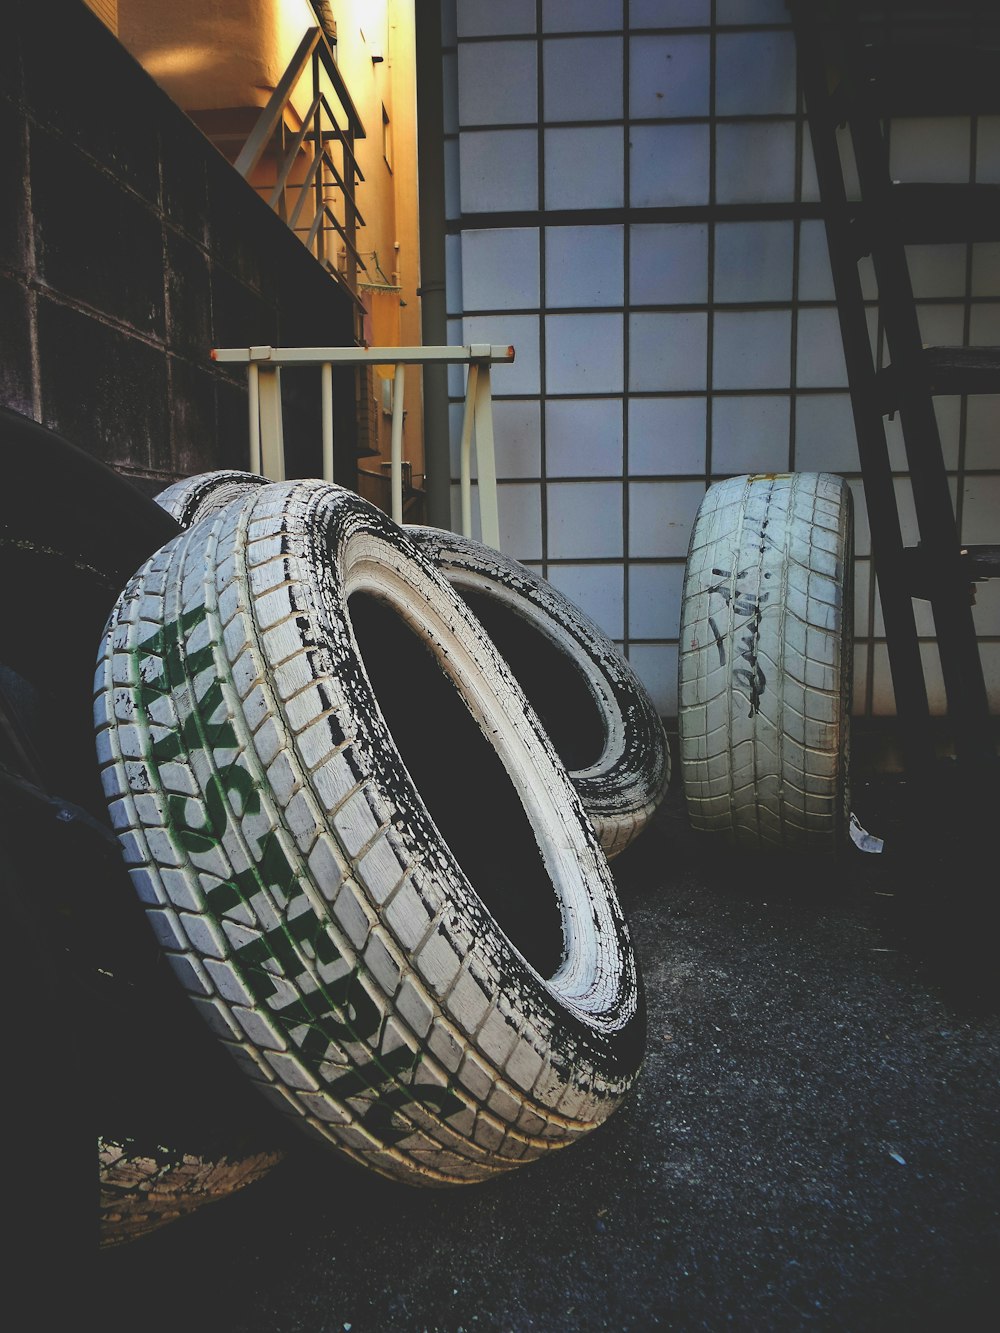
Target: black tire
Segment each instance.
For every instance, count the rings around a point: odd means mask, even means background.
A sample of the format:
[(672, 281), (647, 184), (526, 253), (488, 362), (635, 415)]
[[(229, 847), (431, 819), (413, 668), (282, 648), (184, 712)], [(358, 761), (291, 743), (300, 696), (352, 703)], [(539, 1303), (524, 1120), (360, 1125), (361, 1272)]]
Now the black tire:
[(636, 965), (606, 860), (581, 805), (527, 701), (474, 615), (387, 516), (351, 492), (315, 481), (258, 487), (167, 545), (140, 570), (118, 601), (98, 668), (95, 712), (105, 791), (138, 894), (181, 982), (225, 1045), (263, 1092), (311, 1133), (385, 1175), (422, 1185), (476, 1181), (571, 1142), (610, 1115), (635, 1078), (644, 1045), (644, 1013)]
[(558, 590), (518, 562), (482, 544), (447, 531), (414, 525), (405, 530), (432, 564), (442, 572), (482, 622), (541, 719), (574, 784), (608, 858), (619, 854), (643, 831), (665, 795), (670, 779), (670, 752), (662, 723), (644, 686), (612, 640)]
[(693, 827), (721, 834), (744, 847), (827, 852), (841, 847), (849, 824), (849, 751), (852, 672), (852, 614), (853, 530), (851, 492), (842, 478), (826, 473), (736, 476), (708, 488), (693, 527), (684, 581), (679, 655), (679, 723), (683, 789)]

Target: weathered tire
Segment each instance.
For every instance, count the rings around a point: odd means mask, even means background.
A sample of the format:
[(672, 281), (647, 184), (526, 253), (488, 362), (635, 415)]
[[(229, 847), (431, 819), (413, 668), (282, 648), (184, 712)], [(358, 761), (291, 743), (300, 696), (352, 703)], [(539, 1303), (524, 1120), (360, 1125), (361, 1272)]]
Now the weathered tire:
[(200, 474), (179, 480), (156, 495), (155, 502), (169, 514), (183, 529), (202, 518), (218, 512), (253, 487), (269, 484), (268, 479), (258, 474), (234, 470), (218, 470)]
[(610, 1115), (634, 1079), (643, 1050), (644, 1012), (635, 961), (606, 860), (581, 805), (540, 724), (478, 621), (389, 518), (351, 492), (315, 481), (259, 487), (169, 543), (141, 569), (119, 599), (98, 668), (95, 712), (106, 797), (137, 891), (178, 976), (230, 1052), (266, 1094), (308, 1130), (383, 1174), (422, 1185), (476, 1181), (574, 1140)]
[[(609, 859), (622, 851), (641, 833), (665, 795), (670, 777), (670, 756), (663, 726), (649, 695), (615, 644), (556, 588), (519, 563), (480, 543), (436, 528), (409, 524), (405, 531), (462, 596), (487, 629), (543, 723), (578, 792)], [(224, 506), (240, 491), (264, 481), (255, 474), (219, 470), (176, 483), (155, 498), (184, 528)]]
[(608, 857), (619, 854), (642, 832), (664, 796), (670, 779), (670, 754), (662, 723), (646, 690), (615, 644), (578, 608), (549, 583), (518, 562), (472, 540), (447, 531), (414, 525), (405, 530), (425, 556), (445, 575), (482, 622), (541, 719), (576, 788)]
[(192, 1143), (168, 1148), (154, 1138), (147, 1142), (129, 1138), (99, 1137), (99, 1247), (105, 1250), (136, 1240), (211, 1203), (226, 1199), (266, 1175), (284, 1156), (283, 1152), (251, 1139), (231, 1134), (215, 1143)]
[(740, 475), (709, 487), (694, 524), (685, 573), (680, 632), (679, 677), (679, 724), (683, 787), (693, 827), (721, 834), (745, 847), (832, 851), (841, 846), (849, 821), (849, 737), (852, 676), (852, 600), (853, 534), (851, 492), (842, 478), (830, 474)]

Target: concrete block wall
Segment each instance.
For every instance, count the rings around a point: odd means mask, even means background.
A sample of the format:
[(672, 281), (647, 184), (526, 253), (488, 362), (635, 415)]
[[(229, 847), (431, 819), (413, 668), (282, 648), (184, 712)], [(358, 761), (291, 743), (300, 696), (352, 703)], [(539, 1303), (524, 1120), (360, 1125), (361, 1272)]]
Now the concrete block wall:
[[(4, 10), (4, 39), (0, 46), (0, 326), (0, 402), (62, 433), (152, 493), (179, 476), (212, 468), (248, 466), (245, 370), (224, 370), (209, 359), (213, 346), (352, 342), (351, 314), (348, 297), (80, 0), (59, 0), (44, 6), (13, 0)], [(300, 372), (285, 382), (288, 475), (316, 475), (320, 472), (319, 389)], [(340, 471), (354, 482), (354, 387), (350, 374), (336, 383), (336, 430)]]

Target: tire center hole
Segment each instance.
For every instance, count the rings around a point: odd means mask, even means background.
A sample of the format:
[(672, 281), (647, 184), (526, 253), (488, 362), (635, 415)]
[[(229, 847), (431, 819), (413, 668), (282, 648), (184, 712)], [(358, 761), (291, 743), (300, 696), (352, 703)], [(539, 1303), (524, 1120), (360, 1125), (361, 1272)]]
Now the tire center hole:
[(476, 893), (504, 933), (543, 978), (552, 978), (563, 960), (562, 918), (553, 885), (543, 862), (529, 818), (500, 759), (426, 644), (389, 605), (366, 593), (354, 593), (347, 606), (361, 657), (392, 738), (425, 806)]
[(510, 666), (543, 724), (558, 755), (569, 772), (578, 771), (596, 763), (603, 753), (608, 738), (601, 713), (582, 672), (569, 656), (526, 619), (492, 596), (462, 588), (461, 595), (487, 630), (498, 650)]

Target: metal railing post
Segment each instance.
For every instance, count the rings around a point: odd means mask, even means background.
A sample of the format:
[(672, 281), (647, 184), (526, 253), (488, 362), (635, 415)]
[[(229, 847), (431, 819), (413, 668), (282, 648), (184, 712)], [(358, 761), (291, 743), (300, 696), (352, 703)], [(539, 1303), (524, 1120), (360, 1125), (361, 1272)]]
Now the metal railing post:
[(261, 459), (260, 414), (259, 373), (257, 365), (251, 361), (248, 366), (248, 394), (250, 457), (249, 466), (251, 472), (262, 474)]
[[(499, 550), (499, 528), (495, 457), (492, 415), (491, 374), (489, 362), (480, 365), (477, 380), (475, 402), (475, 423), (477, 470), (481, 532), (483, 543)], [(463, 533), (467, 536), (471, 535), (471, 525)]]
[(392, 519), (403, 522), (403, 477), (404, 367), (408, 364), (466, 364), (468, 372), (460, 452), (461, 519), (463, 534), (472, 536), (471, 473), (472, 442), (475, 435), (481, 535), (484, 543), (499, 549), (499, 529), (492, 405), (491, 364), (513, 362), (514, 347), (476, 343), (468, 346), (275, 348), (264, 346), (212, 350), (212, 358), (220, 362), (248, 362), (248, 384), (251, 469), (276, 481), (285, 479), (280, 380), (280, 367), (317, 365), (321, 368), (322, 464), (324, 480), (333, 480), (333, 365), (394, 365), (390, 471)]
[(328, 482), (332, 482), (334, 478), (334, 439), (333, 416), (333, 368), (331, 362), (323, 362), (321, 369), (322, 422), (322, 461), (323, 479)]
[(280, 393), (280, 366), (260, 366), (259, 371), (260, 425), (261, 441), (261, 474), (275, 481), (285, 480), (282, 413)]
[(475, 414), (475, 404), (479, 372), (479, 365), (473, 361), (469, 367), (467, 381), (460, 446), (460, 473), (461, 517), (462, 531), (465, 536), (472, 536), (471, 484), (471, 445)]
[(391, 516), (396, 523), (403, 524), (402, 476), (402, 449), (404, 385), (404, 367), (402, 363), (397, 363), (394, 370), (391, 442)]

